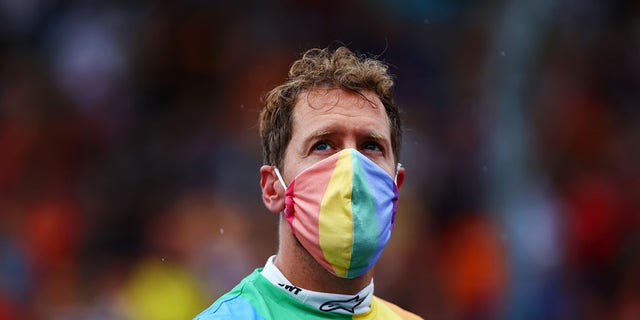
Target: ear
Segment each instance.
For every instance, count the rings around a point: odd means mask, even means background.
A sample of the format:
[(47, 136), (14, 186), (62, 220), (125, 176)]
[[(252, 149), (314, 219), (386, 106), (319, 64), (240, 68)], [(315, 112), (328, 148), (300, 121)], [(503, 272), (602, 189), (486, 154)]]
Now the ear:
[(397, 179), (396, 181), (398, 189), (400, 189), (404, 181), (405, 175), (405, 168), (401, 166), (397, 173)]
[(265, 206), (271, 213), (279, 213), (283, 211), (285, 207), (285, 190), (278, 179), (273, 166), (264, 165), (260, 169), (261, 180), (260, 181), (262, 192), (262, 199)]

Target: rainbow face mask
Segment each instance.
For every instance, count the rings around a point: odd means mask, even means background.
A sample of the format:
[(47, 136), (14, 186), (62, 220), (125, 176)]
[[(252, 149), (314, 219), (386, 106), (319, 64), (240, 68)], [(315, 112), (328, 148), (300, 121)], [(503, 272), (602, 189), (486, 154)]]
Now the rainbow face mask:
[(345, 149), (320, 161), (299, 173), (287, 187), (277, 167), (275, 171), (286, 192), (285, 216), (295, 236), (317, 262), (334, 275), (344, 278), (356, 278), (373, 267), (390, 238), (394, 224), (398, 195), (396, 183), (392, 177), (372, 161), (355, 149)]

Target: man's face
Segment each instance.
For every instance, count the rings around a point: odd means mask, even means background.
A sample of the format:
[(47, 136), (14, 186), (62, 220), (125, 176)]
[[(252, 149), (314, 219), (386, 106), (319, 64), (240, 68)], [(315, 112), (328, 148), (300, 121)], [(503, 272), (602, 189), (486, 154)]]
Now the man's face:
[(287, 184), (300, 172), (319, 161), (332, 155), (346, 148), (354, 148), (377, 164), (393, 178), (395, 171), (395, 162), (391, 142), (389, 121), (382, 103), (375, 93), (367, 91), (362, 92), (365, 98), (360, 95), (339, 89), (321, 89), (313, 90), (307, 93), (301, 93), (293, 111), (293, 125), (291, 139), (285, 153), (283, 174)]

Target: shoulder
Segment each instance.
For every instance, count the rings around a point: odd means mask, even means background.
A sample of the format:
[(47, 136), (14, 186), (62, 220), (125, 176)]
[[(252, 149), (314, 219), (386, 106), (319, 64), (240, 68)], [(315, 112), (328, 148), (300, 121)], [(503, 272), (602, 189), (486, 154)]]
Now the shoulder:
[(194, 318), (194, 320), (248, 319), (259, 320), (264, 320), (255, 307), (250, 301), (254, 300), (255, 291), (252, 284), (258, 275), (258, 273), (254, 272), (243, 280), (235, 287), (230, 291), (219, 298), (210, 306)]
[(376, 296), (374, 298), (381, 302), (381, 305), (386, 307), (392, 311), (400, 317), (401, 319), (406, 320), (418, 320), (423, 319), (423, 318), (400, 307), (392, 303), (380, 298)]
[(217, 319), (215, 320), (230, 319), (246, 319), (263, 320), (263, 318), (259, 315), (257, 311), (250, 302), (242, 298), (238, 293), (234, 295), (226, 295), (214, 303), (193, 319), (196, 320), (210, 320)]

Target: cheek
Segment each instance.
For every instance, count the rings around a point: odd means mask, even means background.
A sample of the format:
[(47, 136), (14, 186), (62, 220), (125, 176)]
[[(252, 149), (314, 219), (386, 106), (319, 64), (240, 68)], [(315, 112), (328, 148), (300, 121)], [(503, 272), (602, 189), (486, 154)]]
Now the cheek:
[(296, 164), (295, 158), (290, 150), (290, 148), (288, 148), (285, 152), (285, 153), (282, 160), (282, 165), (281, 163), (282, 168), (280, 168), (282, 174), (284, 178), (288, 181), (289, 178), (293, 178), (291, 176), (292, 171), (295, 170)]
[(296, 178), (298, 174), (308, 167), (304, 164), (306, 163), (296, 162), (288, 162), (286, 171), (285, 175), (286, 175), (287, 182), (289, 182)]
[(286, 182), (288, 186), (292, 180), (296, 177), (300, 170), (299, 167), (299, 163), (300, 162), (285, 158), (285, 160), (283, 163), (283, 167), (284, 167), (282, 172), (285, 182)]
[(394, 177), (396, 169), (394, 164), (387, 161), (381, 162), (374, 161), (380, 168), (392, 177)]

